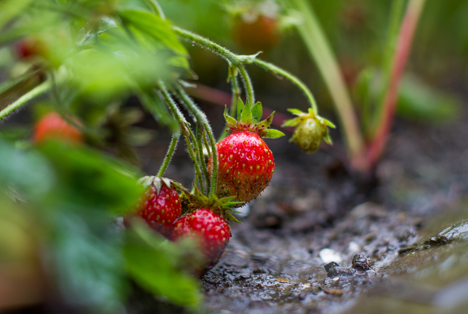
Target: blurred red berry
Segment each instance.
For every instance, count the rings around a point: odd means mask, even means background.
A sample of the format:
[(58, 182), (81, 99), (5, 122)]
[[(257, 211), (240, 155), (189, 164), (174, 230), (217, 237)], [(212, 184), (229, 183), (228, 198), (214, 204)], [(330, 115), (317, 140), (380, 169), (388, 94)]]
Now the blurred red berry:
[(79, 143), (83, 142), (83, 136), (80, 130), (70, 124), (66, 121), (56, 112), (52, 112), (44, 116), (36, 123), (35, 127), (35, 131), (33, 136), (33, 140), (37, 143), (42, 142), (47, 139), (53, 139), (51, 138), (59, 139), (74, 143)]

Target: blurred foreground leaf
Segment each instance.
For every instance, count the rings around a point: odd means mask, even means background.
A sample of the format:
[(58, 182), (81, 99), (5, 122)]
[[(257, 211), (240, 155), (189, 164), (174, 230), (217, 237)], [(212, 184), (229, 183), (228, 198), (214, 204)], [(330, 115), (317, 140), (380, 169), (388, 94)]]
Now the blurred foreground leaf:
[(133, 224), (134, 229), (128, 232), (125, 247), (125, 257), (127, 265), (127, 270), (132, 278), (143, 287), (149, 291), (157, 295), (166, 297), (169, 301), (178, 305), (195, 308), (199, 305), (202, 299), (200, 291), (200, 285), (199, 280), (180, 270), (177, 266), (181, 266), (180, 260), (183, 252), (181, 247), (164, 239), (146, 226), (146, 225), (135, 220)]

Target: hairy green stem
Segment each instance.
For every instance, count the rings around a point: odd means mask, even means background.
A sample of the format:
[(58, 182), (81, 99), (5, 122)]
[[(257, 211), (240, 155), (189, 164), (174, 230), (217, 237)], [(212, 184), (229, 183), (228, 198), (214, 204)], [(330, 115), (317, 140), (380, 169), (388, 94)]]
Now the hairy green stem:
[(225, 59), (233, 66), (238, 69), (242, 77), (244, 83), (246, 95), (246, 103), (253, 107), (255, 101), (254, 97), (254, 93), (251, 81), (243, 65), (243, 61), (238, 56), (227, 49), (216, 43), (206, 38), (192, 32), (173, 26), (173, 30), (181, 37), (185, 39), (189, 40), (198, 45), (209, 50)]
[(278, 67), (272, 64), (259, 59), (254, 59), (253, 63), (275, 74), (281, 75), (290, 81), (298, 87), (304, 93), (312, 108), (315, 113), (318, 114), (318, 108), (314, 97), (312, 93), (302, 81), (298, 78), (285, 70)]
[(316, 16), (310, 4), (305, 0), (291, 0), (289, 4), (300, 13), (303, 19), (303, 23), (298, 24), (297, 28), (312, 58), (315, 62), (322, 76), (331, 95), (340, 120), (340, 124), (345, 138), (348, 151), (357, 168), (360, 163), (358, 160), (364, 151), (364, 143), (355, 112), (354, 112), (351, 100), (342, 76), (339, 69), (338, 64)]
[[(239, 88), (237, 77), (238, 76), (232, 76), (231, 79), (232, 94), (230, 110), (229, 112), (230, 116), (235, 117), (237, 112), (237, 107), (241, 92)], [(228, 129), (224, 128), (218, 139), (218, 143), (226, 137), (228, 133)]]
[[(196, 174), (196, 179), (194, 183), (195, 186), (199, 186), (200, 190), (203, 194), (205, 194), (205, 190), (202, 171), (200, 165), (202, 162), (199, 157), (198, 152), (201, 149), (196, 146), (197, 140), (193, 132), (190, 128), (188, 128), (190, 135), (191, 140), (192, 138), (192, 143), (194, 143), (195, 149), (194, 151), (187, 137), (187, 145), (190, 145), (189, 150), (189, 154), (193, 160), (197, 159), (197, 162), (194, 161), (194, 166)], [(206, 191), (208, 191), (208, 178), (206, 182), (207, 187)]]
[(175, 133), (177, 134), (173, 134), (170, 145), (162, 165), (158, 172), (157, 177), (162, 177), (164, 174), (173, 156), (178, 143), (180, 137), (180, 133)]
[(218, 173), (218, 156), (216, 146), (216, 141), (215, 141), (211, 127), (209, 124), (205, 114), (201, 111), (181, 86), (177, 86), (177, 91), (179, 96), (189, 111), (191, 111), (195, 116), (198, 122), (202, 124), (208, 136), (212, 153), (212, 169), (210, 189), (210, 194), (216, 194), (217, 187)]
[(25, 94), (2, 110), (0, 112), (0, 121), (1, 121), (17, 110), (18, 110), (24, 106), (31, 100), (35, 98), (49, 90), (51, 87), (50, 81), (46, 81)]
[[(184, 136), (190, 156), (194, 164), (195, 171), (196, 175), (202, 183), (202, 178), (196, 155), (193, 150), (192, 145), (190, 141), (190, 130), (187, 125), (188, 124), (185, 118), (180, 110), (175, 103), (165, 85), (160, 79), (157, 84), (161, 93), (163, 101), (168, 105), (175, 118), (179, 123), (181, 127), (182, 133)], [(203, 193), (203, 185), (201, 183), (201, 189)]]
[(204, 128), (202, 124), (198, 121), (197, 120), (196, 134), (196, 138), (198, 149), (198, 155), (199, 161), (201, 165), (202, 170), (207, 186), (207, 191), (211, 190), (210, 189), (210, 180), (208, 170), (205, 163), (203, 153), (203, 130)]

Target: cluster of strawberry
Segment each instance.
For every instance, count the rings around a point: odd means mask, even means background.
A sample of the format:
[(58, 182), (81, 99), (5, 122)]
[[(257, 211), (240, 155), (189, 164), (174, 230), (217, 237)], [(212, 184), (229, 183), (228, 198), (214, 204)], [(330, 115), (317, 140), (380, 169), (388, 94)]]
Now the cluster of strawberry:
[[(261, 115), (261, 106), (258, 102), (253, 108), (241, 105), (239, 113), (242, 117), (239, 122), (225, 113), (226, 122), (233, 133), (217, 144), (218, 170), (218, 178), (216, 195), (204, 196), (197, 188), (194, 194), (189, 193), (179, 184), (166, 178), (152, 177), (144, 177), (141, 181), (147, 189), (145, 197), (136, 212), (142, 218), (154, 229), (173, 241), (177, 241), (184, 238), (193, 238), (199, 241), (204, 258), (203, 269), (207, 269), (216, 264), (222, 255), (231, 236), (231, 231), (227, 221), (237, 221), (231, 213), (233, 207), (238, 207), (256, 198), (268, 185), (272, 177), (275, 167), (273, 156), (271, 151), (261, 137), (275, 138), (284, 135), (279, 131), (270, 129), (272, 115), (267, 119), (259, 122)], [(211, 176), (213, 168), (213, 156), (210, 156), (207, 167)], [(182, 191), (182, 198), (178, 195), (177, 190)]]

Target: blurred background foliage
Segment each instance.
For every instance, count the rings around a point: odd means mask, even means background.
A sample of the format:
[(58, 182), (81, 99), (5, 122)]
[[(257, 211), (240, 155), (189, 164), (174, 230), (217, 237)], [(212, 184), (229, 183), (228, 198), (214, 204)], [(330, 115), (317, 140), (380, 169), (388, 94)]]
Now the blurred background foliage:
[[(154, 14), (155, 2), (151, 0), (3, 0), (0, 5), (0, 109), (4, 108), (24, 94), (47, 80), (52, 86), (47, 98), (42, 98), (31, 110), (0, 125), (0, 310), (17, 306), (54, 306), (57, 313), (72, 309), (88, 313), (122, 313), (135, 284), (169, 302), (194, 309), (202, 302), (198, 281), (184, 270), (183, 261), (190, 252), (190, 244), (175, 245), (160, 238), (137, 221), (132, 224), (131, 231), (124, 233), (118, 219), (134, 206), (142, 192), (136, 181), (141, 174), (132, 164), (139, 164), (133, 146), (147, 144), (156, 133), (134, 125), (151, 114), (161, 125), (176, 128), (167, 108), (155, 100), (151, 92), (155, 81), (161, 79), (171, 84), (178, 80), (198, 78), (197, 84), (207, 85), (229, 94), (230, 88), (226, 80), (229, 69), (221, 58), (204, 49), (179, 41), (171, 28), (173, 24), (201, 34), (239, 54), (251, 53), (249, 47), (239, 40), (239, 24), (242, 19), (252, 17), (251, 9), (260, 4), (267, 10), (275, 35), (260, 57), (286, 69), (301, 78), (315, 94), (320, 107), (331, 108), (331, 99), (294, 26), (298, 22), (287, 6), (287, 1), (159, 0), (167, 20)], [(399, 112), (403, 118), (423, 123), (449, 122), (457, 118), (462, 107), (458, 97), (467, 82), (468, 24), (468, 2), (461, 0), (432, 0), (427, 2), (417, 31), (412, 53), (400, 93)], [(334, 50), (357, 109), (378, 95), (379, 71), (384, 53), (391, 0), (310, 0)], [(53, 142), (37, 145), (30, 142), (32, 120), (51, 110), (79, 117), (89, 147)], [(287, 107), (308, 108), (306, 101), (291, 83), (269, 76), (261, 69), (249, 67), (258, 98), (267, 107), (286, 113)], [(22, 43), (35, 52), (24, 59)]]

